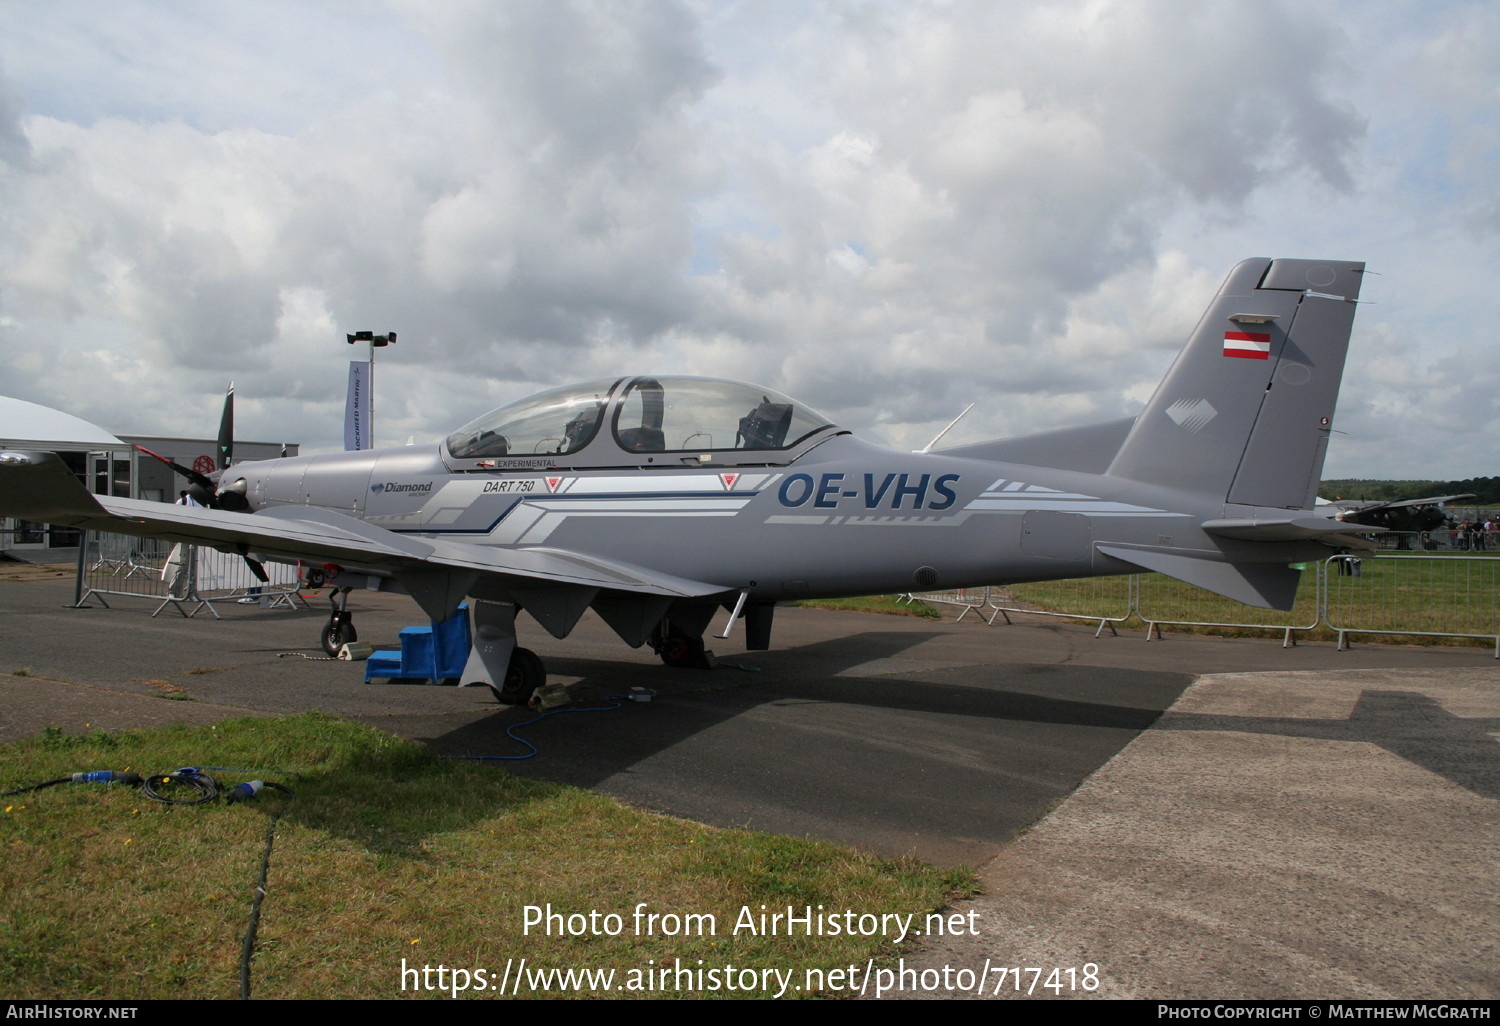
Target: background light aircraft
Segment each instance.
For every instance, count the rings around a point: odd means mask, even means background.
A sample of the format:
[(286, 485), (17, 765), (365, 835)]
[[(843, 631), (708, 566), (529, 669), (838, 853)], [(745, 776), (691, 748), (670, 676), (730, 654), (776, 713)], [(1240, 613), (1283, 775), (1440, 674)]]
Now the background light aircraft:
[[(777, 601), (1156, 571), (1253, 605), (1288, 608), (1300, 575), (1290, 564), (1342, 551), (1370, 551), (1369, 542), (1313, 510), (1364, 266), (1358, 262), (1256, 258), (1236, 265), (1145, 410), (1133, 419), (927, 452), (901, 452), (864, 442), (807, 407), (771, 390), (719, 379), (632, 376), (551, 390), (484, 415), (434, 445), (240, 463), (221, 473), (211, 510), (89, 495), (52, 453), (0, 452), (0, 514), (336, 566), (338, 583), (404, 588), (433, 620), (444, 620), (470, 597), (474, 642), (463, 680), (488, 683), (507, 698), (527, 695), (546, 678), (539, 658), (515, 644), (518, 608), (560, 639), (592, 608), (629, 646), (648, 644), (670, 665), (702, 665), (704, 633), (720, 608), (744, 625), (748, 649), (767, 649)], [(335, 614), (326, 641), (343, 641), (351, 625)]]
[(1440, 529), (1449, 526), (1450, 518), (1443, 508), (1450, 502), (1475, 498), (1474, 492), (1450, 495), (1423, 497), (1403, 500), (1369, 501), (1336, 499), (1328, 501), (1318, 500), (1322, 511), (1336, 516), (1343, 522), (1401, 532), (1420, 532)]

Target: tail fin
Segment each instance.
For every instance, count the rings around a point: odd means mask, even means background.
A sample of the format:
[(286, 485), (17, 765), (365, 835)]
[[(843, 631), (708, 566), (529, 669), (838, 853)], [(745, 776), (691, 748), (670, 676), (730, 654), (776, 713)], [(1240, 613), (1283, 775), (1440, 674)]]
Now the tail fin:
[(1109, 466), (1109, 475), (1213, 496), (1213, 500), (1271, 508), (1306, 509), (1312, 505), (1323, 464), (1364, 267), (1355, 262), (1255, 258), (1242, 261), (1231, 272), (1183, 350)]

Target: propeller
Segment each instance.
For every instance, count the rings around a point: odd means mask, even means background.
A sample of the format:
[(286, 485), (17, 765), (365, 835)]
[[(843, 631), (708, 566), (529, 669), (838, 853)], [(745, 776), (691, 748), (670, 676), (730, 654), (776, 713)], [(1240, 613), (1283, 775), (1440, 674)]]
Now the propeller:
[(248, 512), (249, 504), (242, 491), (231, 488), (220, 489), (219, 480), (232, 461), (234, 425), (234, 385), (231, 381), (226, 393), (216, 443), (216, 468), (210, 475), (193, 468), (187, 467), (137, 444), (135, 448), (159, 461), (188, 480), (187, 494), (198, 504), (208, 508), (239, 512)]
[[(234, 385), (231, 381), (226, 393), (216, 443), (216, 470), (210, 475), (183, 465), (137, 444), (135, 448), (161, 462), (188, 480), (187, 494), (200, 506), (233, 512), (250, 512), (249, 502), (242, 489), (232, 485), (221, 489), (218, 482), (232, 461), (234, 425)], [(261, 562), (242, 552), (241, 556), (256, 578), (263, 583), (269, 583), (269, 577)]]

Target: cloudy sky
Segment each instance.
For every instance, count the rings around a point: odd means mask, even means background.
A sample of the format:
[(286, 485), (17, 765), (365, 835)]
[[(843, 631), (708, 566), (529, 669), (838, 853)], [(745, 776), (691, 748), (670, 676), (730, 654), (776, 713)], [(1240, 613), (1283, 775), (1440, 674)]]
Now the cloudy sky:
[(1495, 475), (1500, 353), (1492, 342), (1500, 219), (1500, 8), (1493, 3), (1107, 2), (738, 2), (730, 0), (426, 0), (398, 2), (0, 0), (0, 393), (61, 408), (117, 432), (210, 435), (224, 384), (237, 382), (241, 437), (339, 448), (348, 331), (399, 331), (376, 371), (380, 441), (433, 440), (486, 409), (547, 386), (622, 373), (683, 372), (759, 380), (880, 441), (917, 448), (969, 402), (979, 403), (949, 441), (1019, 433), (1137, 413), (1232, 263), (1245, 256), (1347, 257), (1370, 265), (1326, 474), (1399, 478)]

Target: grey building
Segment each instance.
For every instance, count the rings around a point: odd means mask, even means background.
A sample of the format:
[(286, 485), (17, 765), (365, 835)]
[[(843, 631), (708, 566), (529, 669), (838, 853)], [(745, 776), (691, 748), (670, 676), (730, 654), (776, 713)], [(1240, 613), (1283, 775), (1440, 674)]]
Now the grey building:
[[(25, 449), (57, 452), (72, 472), (95, 494), (173, 502), (187, 482), (170, 468), (135, 447), (142, 446), (177, 463), (206, 473), (213, 471), (217, 440), (134, 435), (117, 437), (81, 418), (22, 400), (0, 396), (0, 449)], [(46, 550), (77, 547), (79, 531), (69, 528), (0, 517), (0, 552), (25, 558), (44, 554)], [(299, 445), (235, 440), (235, 462), (299, 455)]]

